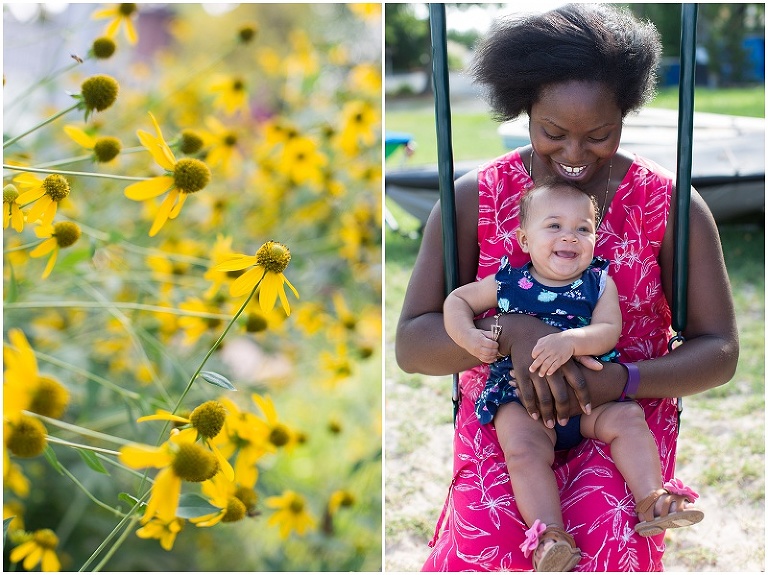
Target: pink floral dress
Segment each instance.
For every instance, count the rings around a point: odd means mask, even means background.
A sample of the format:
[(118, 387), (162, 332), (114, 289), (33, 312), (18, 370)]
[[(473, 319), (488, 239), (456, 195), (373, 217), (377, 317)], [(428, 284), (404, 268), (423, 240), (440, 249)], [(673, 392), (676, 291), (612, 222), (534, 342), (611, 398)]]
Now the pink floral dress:
[[(531, 558), (525, 558), (520, 550), (527, 527), (517, 509), (503, 455), (494, 427), (480, 424), (473, 408), (488, 376), (487, 364), (460, 374), (461, 397), (454, 439), (454, 473), (445, 506), (437, 525), (431, 553), (422, 569), (426, 571), (465, 571), (532, 570)], [(654, 358), (666, 354), (672, 316), (662, 288), (658, 258), (666, 226), (674, 178), (669, 172), (648, 160), (636, 156), (600, 225), (595, 254), (611, 261), (610, 273), (618, 288), (624, 325), (617, 347), (624, 362)], [(663, 571), (664, 536), (641, 537), (632, 529), (637, 522), (633, 497), (611, 459), (609, 446), (597, 440), (585, 440), (569, 451), (559, 452), (553, 467), (559, 486), (565, 527), (583, 554), (574, 571)], [(515, 240), (521, 194), (533, 184), (516, 150), (485, 164), (478, 169), (479, 199), (478, 239), (480, 250), (477, 280), (497, 271), (501, 257), (508, 254), (512, 265), (523, 265), (527, 258)], [(665, 482), (673, 477), (678, 426), (676, 399), (639, 400), (658, 447)]]

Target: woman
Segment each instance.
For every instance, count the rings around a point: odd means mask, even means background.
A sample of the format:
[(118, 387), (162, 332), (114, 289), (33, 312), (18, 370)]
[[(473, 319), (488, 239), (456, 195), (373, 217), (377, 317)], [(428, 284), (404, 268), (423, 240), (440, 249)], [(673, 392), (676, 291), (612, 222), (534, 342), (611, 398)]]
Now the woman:
[[(516, 266), (526, 258), (514, 241), (520, 196), (537, 181), (554, 176), (575, 183), (596, 198), (601, 220), (595, 254), (611, 261), (610, 272), (618, 288), (624, 325), (618, 346), (623, 364), (568, 363), (546, 379), (528, 371), (534, 343), (553, 330), (535, 318), (508, 314), (501, 317), (500, 349), (510, 352), (518, 394), (528, 412), (551, 427), (571, 416), (625, 395), (638, 399), (658, 446), (665, 482), (673, 477), (678, 426), (676, 399), (725, 384), (734, 374), (738, 355), (738, 339), (730, 290), (714, 218), (697, 192), (691, 189), (688, 309), (684, 344), (668, 353), (673, 266), (674, 176), (659, 166), (619, 147), (624, 117), (641, 107), (653, 93), (655, 70), (661, 50), (657, 30), (614, 7), (577, 4), (495, 26), (478, 49), (473, 71), (476, 82), (484, 86), (497, 118), (505, 120), (528, 114), (531, 144), (489, 162), (455, 182), (460, 286), (496, 272), (503, 254)], [(443, 327), (442, 307), (445, 294), (440, 215), (437, 205), (425, 227), (421, 248), (407, 290), (396, 336), (397, 363), (407, 372), (441, 375), (462, 372), (454, 445), (454, 476), (424, 570), (530, 570), (530, 563), (520, 550), (526, 531), (510, 487), (502, 452), (493, 427), (480, 425), (472, 408), (487, 376), (487, 367), (453, 343)], [(638, 519), (630, 493), (603, 443), (587, 439), (571, 450), (558, 452), (553, 465), (561, 495), (564, 522), (583, 555), (575, 571), (662, 571), (663, 535), (641, 538), (633, 531)], [(476, 321), (479, 328), (489, 330), (494, 320), (490, 316)]]

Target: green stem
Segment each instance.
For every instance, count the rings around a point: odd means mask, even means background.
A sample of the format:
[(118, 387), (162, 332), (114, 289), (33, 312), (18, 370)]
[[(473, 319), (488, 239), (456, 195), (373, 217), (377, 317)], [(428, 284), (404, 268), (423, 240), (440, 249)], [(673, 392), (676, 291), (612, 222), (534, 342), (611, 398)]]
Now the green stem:
[(136, 177), (97, 173), (91, 172), (67, 171), (42, 169), (23, 166), (19, 166), (7, 164), (2, 164), (3, 169), (25, 172), (63, 175), (68, 176), (91, 177), (131, 181), (145, 181), (151, 179), (147, 177)]
[[(118, 540), (113, 546), (109, 553), (110, 558), (116, 549), (120, 547), (126, 536), (133, 528), (139, 520), (135, 513), (146, 498), (151, 492), (147, 491), (118, 523), (112, 531), (101, 543), (88, 559), (84, 562), (79, 571), (85, 571), (87, 567), (91, 564), (102, 551), (121, 530), (123, 531)], [(103, 563), (96, 567), (100, 568)]]
[(35, 247), (46, 240), (43, 239), (32, 242), (11, 248), (5, 249), (3, 251), (4, 254), (13, 252), (20, 251)]
[(236, 313), (229, 322), (221, 335), (216, 341), (207, 353), (191, 378), (172, 411), (173, 414), (179, 409), (184, 399), (192, 387), (193, 383), (199, 375), (208, 360), (224, 339), (228, 332), (245, 309), (247, 305), (257, 290), (264, 276), (262, 274), (262, 278), (257, 282), (252, 290)]
[(180, 316), (224, 320), (230, 319), (229, 315), (210, 312), (187, 310), (183, 310), (175, 308), (130, 302), (112, 302), (104, 303), (89, 301), (47, 301), (43, 302), (16, 302), (5, 304), (4, 309), (63, 308), (105, 308), (126, 309), (146, 311), (157, 313), (166, 313)]
[(126, 440), (106, 434), (98, 432), (56, 419), (30, 412), (24, 411), (25, 414), (39, 419), (45, 423), (63, 429), (70, 431), (79, 435), (101, 440), (120, 445), (127, 445), (132, 443)]
[(58, 113), (23, 133), (16, 136), (8, 140), (3, 143), (3, 149), (17, 142), (24, 137), (63, 116), (71, 111), (78, 109), (83, 103), (79, 102), (76, 104)]
[(108, 455), (119, 456), (119, 452), (117, 451), (100, 448), (83, 444), (80, 444), (66, 440), (51, 436), (46, 436), (48, 442), (66, 446), (71, 447), (77, 449), (83, 449), (95, 452), (103, 453)]
[[(94, 154), (84, 154), (84, 155), (38, 164), (34, 167), (38, 169), (48, 168), (89, 160), (94, 158)], [(144, 151), (148, 150), (142, 146), (138, 146), (136, 147), (128, 148), (121, 150), (120, 155)]]
[(119, 516), (124, 515), (117, 509), (103, 502), (94, 496), (70, 471), (63, 466), (60, 465), (61, 471), (71, 479), (89, 499), (102, 508), (109, 511), (114, 514)]

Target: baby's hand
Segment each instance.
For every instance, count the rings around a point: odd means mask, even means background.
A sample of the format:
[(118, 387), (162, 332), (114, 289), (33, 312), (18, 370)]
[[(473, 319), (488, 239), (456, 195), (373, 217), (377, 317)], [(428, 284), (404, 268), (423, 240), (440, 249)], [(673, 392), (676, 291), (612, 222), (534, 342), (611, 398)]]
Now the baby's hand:
[(532, 351), (533, 363), (529, 366), (529, 371), (533, 373), (538, 370), (538, 375), (541, 377), (552, 374), (572, 357), (574, 348), (570, 340), (567, 336), (567, 331), (553, 334), (545, 336), (538, 340)]
[(496, 360), (499, 348), (498, 342), (492, 339), (492, 332), (478, 329), (474, 329), (467, 333), (464, 347), (473, 355), (485, 363), (491, 363)]

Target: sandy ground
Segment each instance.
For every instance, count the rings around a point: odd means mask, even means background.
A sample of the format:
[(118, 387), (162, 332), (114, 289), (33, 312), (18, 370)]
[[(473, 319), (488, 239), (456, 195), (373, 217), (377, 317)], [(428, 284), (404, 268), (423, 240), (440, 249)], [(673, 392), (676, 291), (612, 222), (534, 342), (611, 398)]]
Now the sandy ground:
[[(398, 376), (386, 378), (385, 522), (386, 527), (385, 572), (418, 572), (429, 553), (427, 543), (431, 537), (446, 495), (451, 473), (452, 434), (451, 377)], [(764, 422), (748, 418), (736, 418), (721, 424), (712, 421), (711, 414), (696, 406), (696, 402), (689, 398), (686, 402), (679, 451), (677, 474), (701, 494), (697, 505), (707, 513), (702, 523), (685, 529), (668, 531), (665, 569), (674, 572), (764, 572), (765, 521), (764, 494), (764, 453), (752, 454), (754, 447), (742, 453), (730, 448), (723, 465), (736, 463), (729, 460), (753, 457), (760, 468), (755, 479), (745, 480), (741, 490), (728, 489), (716, 483), (713, 488), (702, 480), (713, 468), (711, 449), (699, 444), (696, 439), (707, 429), (723, 445), (745, 433), (762, 433)], [(729, 398), (721, 413), (739, 413), (738, 401)], [(412, 417), (418, 411), (420, 421)]]

